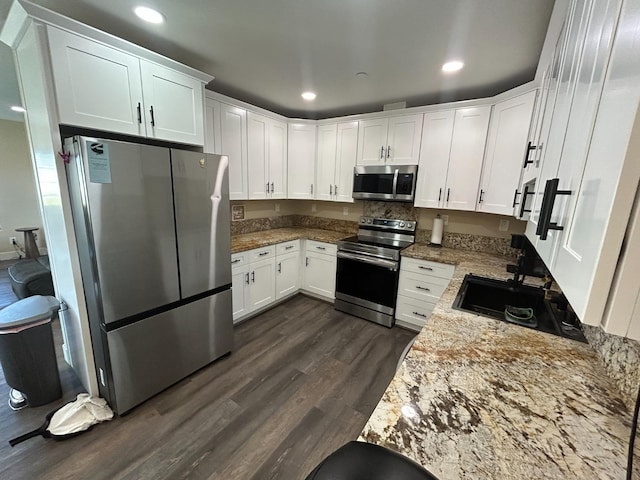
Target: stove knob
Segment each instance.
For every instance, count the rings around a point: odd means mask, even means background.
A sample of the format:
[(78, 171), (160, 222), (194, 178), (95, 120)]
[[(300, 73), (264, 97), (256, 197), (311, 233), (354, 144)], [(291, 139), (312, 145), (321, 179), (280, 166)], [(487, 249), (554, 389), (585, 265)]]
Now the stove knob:
[(367, 219), (365, 218), (361, 218), (361, 223), (363, 223), (363, 224), (367, 222)]
[(412, 222), (408, 222), (406, 226), (407, 226), (408, 229), (411, 229), (413, 227), (413, 223)]
[(401, 228), (405, 227), (405, 223), (403, 222), (401, 222), (400, 225)]
[(367, 224), (372, 224), (372, 219), (370, 218), (368, 219), (367, 220)]

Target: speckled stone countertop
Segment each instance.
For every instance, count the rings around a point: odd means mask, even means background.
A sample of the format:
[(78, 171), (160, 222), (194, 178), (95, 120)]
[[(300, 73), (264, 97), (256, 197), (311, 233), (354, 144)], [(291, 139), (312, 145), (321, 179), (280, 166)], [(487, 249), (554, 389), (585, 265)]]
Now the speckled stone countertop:
[(336, 242), (351, 235), (348, 233), (325, 230), (299, 227), (295, 228), (283, 228), (231, 236), (231, 254), (236, 253), (292, 240), (303, 238), (322, 242), (335, 244)]
[[(495, 320), (455, 310), (451, 307), (466, 272), (497, 278), (507, 278), (506, 265), (511, 258), (457, 250), (416, 245), (402, 252), (405, 256), (457, 265), (453, 278), (362, 432), (360, 439), (385, 446), (413, 458), (441, 480), (474, 479), (624, 479), (631, 416), (621, 400), (620, 394), (606, 374), (593, 349), (588, 345)], [(636, 458), (636, 473), (640, 468), (640, 460)]]

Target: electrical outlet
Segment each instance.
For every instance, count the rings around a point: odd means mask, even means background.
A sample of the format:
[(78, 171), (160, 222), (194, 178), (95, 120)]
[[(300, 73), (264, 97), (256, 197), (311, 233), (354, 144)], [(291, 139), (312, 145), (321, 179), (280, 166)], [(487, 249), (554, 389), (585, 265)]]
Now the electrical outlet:
[(442, 215), (443, 223), (444, 225), (448, 225), (449, 217), (448, 215)]
[(348, 207), (343, 207), (343, 215), (348, 217), (349, 213)]
[(500, 220), (499, 229), (499, 231), (508, 231), (509, 227), (509, 220), (505, 220)]
[(9, 237), (10, 244), (13, 245), (17, 245), (16, 237)]
[(275, 205), (275, 211), (276, 213), (280, 212), (280, 205), (281, 204), (277, 203)]
[(311, 212), (313, 213), (317, 212), (317, 207), (315, 203), (311, 205)]

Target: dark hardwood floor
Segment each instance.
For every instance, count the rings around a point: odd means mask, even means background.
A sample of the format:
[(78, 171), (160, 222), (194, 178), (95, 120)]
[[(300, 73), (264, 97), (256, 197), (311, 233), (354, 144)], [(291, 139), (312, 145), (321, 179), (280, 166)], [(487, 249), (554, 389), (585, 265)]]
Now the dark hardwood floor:
[[(235, 349), (231, 355), (217, 361), (144, 403), (125, 416), (103, 424), (73, 439), (57, 442), (37, 437), (11, 449), (6, 440), (40, 425), (46, 413), (59, 405), (12, 412), (6, 404), (8, 388), (0, 381), (0, 479), (168, 479), (203, 478), (233, 480), (302, 479), (327, 455), (343, 444), (357, 437), (392, 377), (400, 354), (415, 334), (399, 328), (389, 329), (335, 311), (331, 305), (299, 294), (285, 303), (235, 328)], [(63, 372), (64, 401), (73, 397), (79, 387), (71, 371)]]

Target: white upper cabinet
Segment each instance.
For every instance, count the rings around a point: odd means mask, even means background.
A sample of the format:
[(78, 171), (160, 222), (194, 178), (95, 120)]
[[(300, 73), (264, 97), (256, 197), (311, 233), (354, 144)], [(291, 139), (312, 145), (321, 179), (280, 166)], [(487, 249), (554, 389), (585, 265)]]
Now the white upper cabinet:
[(356, 160), (359, 123), (358, 121), (339, 123), (337, 127), (336, 159), (335, 176), (335, 183), (333, 192), (335, 200), (339, 202), (352, 202), (354, 168)]
[(221, 149), (221, 131), (220, 127), (221, 117), (221, 104), (219, 101), (206, 97), (205, 98), (204, 114), (205, 120), (205, 125), (204, 123), (205, 133), (204, 152), (214, 154), (222, 154)]
[(424, 137), (420, 154), (420, 166), (418, 170), (418, 182), (415, 205), (420, 207), (443, 208), (461, 210), (475, 210), (491, 108), (491, 106), (480, 106), (425, 114)]
[(488, 135), (486, 152), (482, 172), (481, 186), (477, 211), (506, 215), (512, 215), (518, 201), (518, 191), (520, 176), (524, 160), (524, 153), (527, 149), (527, 143), (531, 122), (532, 113), (537, 92), (533, 91), (494, 105)]
[(337, 124), (332, 124), (318, 125), (317, 140), (316, 184), (315, 193), (315, 199), (330, 201), (334, 200), (333, 191), (335, 182), (337, 142)]
[(314, 197), (316, 146), (316, 128), (315, 124), (298, 123), (290, 123), (288, 126), (288, 153), (287, 157), (288, 193), (287, 197), (291, 199), (313, 199)]
[(146, 135), (140, 62), (137, 57), (53, 27), (47, 27), (48, 33), (52, 68), (59, 115), (61, 124), (74, 125), (132, 135)]
[(220, 148), (216, 148), (216, 152), (228, 156), (229, 160), (229, 182), (230, 200), (236, 200), (248, 199), (248, 168), (247, 145), (247, 114), (246, 110), (233, 106), (222, 103), (220, 105)]
[(286, 198), (287, 138), (287, 124), (256, 113), (249, 111), (247, 115), (247, 144), (249, 199)]
[(70, 125), (131, 135), (144, 136), (174, 142), (197, 145), (204, 145), (204, 88), (200, 80), (93, 40), (64, 31), (52, 26), (47, 26), (54, 84), (61, 123)]
[(198, 80), (165, 67), (145, 60), (141, 60), (141, 68), (144, 104), (147, 111), (145, 116), (147, 136), (149, 137), (181, 143), (200, 145), (204, 144), (203, 89), (202, 83)]
[(455, 109), (438, 112), (426, 113), (424, 119), (418, 176), (416, 188), (415, 206), (430, 208), (444, 208), (444, 193), (452, 141), (455, 115)]
[(423, 118), (423, 114), (408, 115), (361, 121), (359, 127), (357, 158), (357, 165), (382, 165), (387, 164), (414, 165), (418, 164)]

